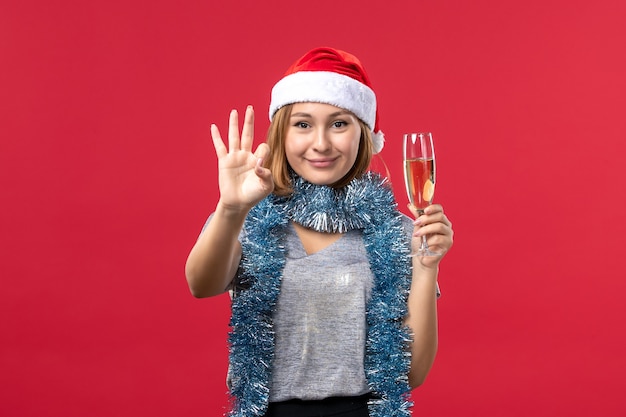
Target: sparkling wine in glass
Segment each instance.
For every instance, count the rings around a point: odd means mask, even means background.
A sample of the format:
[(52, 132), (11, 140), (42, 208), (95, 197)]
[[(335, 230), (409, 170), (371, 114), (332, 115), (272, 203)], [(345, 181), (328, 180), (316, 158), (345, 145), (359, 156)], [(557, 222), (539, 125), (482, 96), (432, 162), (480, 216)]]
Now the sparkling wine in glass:
[[(403, 147), (404, 175), (407, 192), (411, 204), (417, 208), (419, 215), (423, 214), (426, 207), (431, 204), (434, 195), (435, 183), (435, 156), (431, 132), (424, 133), (412, 133), (404, 134)], [(420, 248), (416, 252), (411, 254), (411, 256), (438, 256), (440, 254), (429, 249), (427, 242), (426, 236), (422, 236)]]

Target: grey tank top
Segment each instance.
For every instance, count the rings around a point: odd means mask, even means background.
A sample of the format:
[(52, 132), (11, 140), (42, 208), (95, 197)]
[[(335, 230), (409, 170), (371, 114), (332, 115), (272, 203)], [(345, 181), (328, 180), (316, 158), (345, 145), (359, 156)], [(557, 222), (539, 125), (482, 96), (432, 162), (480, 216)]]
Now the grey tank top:
[(275, 336), (275, 352), (270, 389), (270, 401), (282, 401), (295, 398), (302, 399), (320, 399), (332, 396), (360, 395), (369, 392), (364, 371), (364, 362), (366, 333), (365, 308), (370, 295), (373, 279), (360, 230), (349, 231), (328, 247), (311, 255), (307, 255), (293, 227), (289, 227), (286, 242), (287, 253), (280, 293), (274, 315)]
[[(366, 330), (365, 314), (373, 283), (373, 278), (360, 230), (349, 231), (331, 245), (308, 256), (294, 228), (290, 225), (287, 229), (286, 244), (286, 259), (280, 291), (274, 315), (275, 339), (275, 353), (270, 384), (270, 401), (283, 401), (291, 399), (315, 400), (333, 396), (355, 396), (369, 392), (364, 369)], [(403, 221), (406, 232), (409, 236), (413, 231), (412, 220), (405, 216)], [(232, 284), (237, 287), (237, 277)]]

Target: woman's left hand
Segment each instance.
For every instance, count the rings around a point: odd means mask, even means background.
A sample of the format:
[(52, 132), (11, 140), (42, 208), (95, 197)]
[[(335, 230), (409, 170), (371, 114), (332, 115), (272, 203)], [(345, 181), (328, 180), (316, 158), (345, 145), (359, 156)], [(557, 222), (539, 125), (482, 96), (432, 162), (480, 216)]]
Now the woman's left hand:
[(452, 224), (445, 214), (442, 206), (438, 204), (434, 204), (429, 206), (424, 210), (424, 214), (420, 215), (415, 207), (409, 204), (409, 209), (415, 217), (412, 244), (414, 252), (419, 248), (423, 234), (426, 235), (428, 245), (432, 251), (442, 254), (439, 256), (432, 256), (418, 257), (421, 264), (425, 267), (436, 267), (439, 263), (444, 255), (448, 252), (453, 243), (453, 233)]

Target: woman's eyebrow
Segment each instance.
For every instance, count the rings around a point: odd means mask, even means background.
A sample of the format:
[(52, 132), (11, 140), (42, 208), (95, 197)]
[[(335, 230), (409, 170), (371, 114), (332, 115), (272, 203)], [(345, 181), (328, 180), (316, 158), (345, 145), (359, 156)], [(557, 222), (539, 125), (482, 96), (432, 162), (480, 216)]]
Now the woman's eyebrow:
[[(337, 117), (343, 115), (349, 115), (352, 113), (350, 112), (345, 110), (341, 110), (339, 111), (338, 111), (328, 115), (328, 118), (332, 118)], [(292, 113), (290, 117), (309, 117), (309, 118), (313, 117), (311, 114), (303, 112), (299, 112), (295, 113)]]

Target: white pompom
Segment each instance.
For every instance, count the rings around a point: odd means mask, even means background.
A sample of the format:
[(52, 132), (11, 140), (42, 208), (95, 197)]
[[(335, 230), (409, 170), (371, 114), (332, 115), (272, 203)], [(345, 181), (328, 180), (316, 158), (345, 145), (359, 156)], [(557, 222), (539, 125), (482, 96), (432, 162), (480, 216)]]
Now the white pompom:
[(373, 152), (374, 154), (378, 154), (383, 149), (385, 140), (384, 135), (382, 131), (378, 131), (378, 132), (372, 134), (373, 148)]

